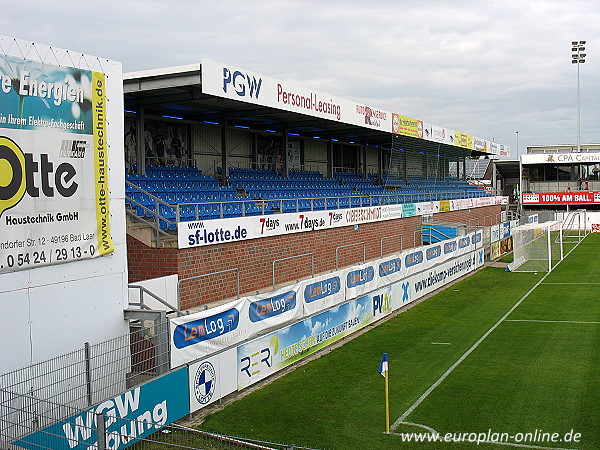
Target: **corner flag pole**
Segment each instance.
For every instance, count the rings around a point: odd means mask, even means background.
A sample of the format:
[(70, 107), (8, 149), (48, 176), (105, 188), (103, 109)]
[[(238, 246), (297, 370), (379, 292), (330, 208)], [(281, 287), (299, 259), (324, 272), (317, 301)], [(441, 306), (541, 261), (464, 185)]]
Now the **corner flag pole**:
[(386, 433), (389, 434), (390, 432), (390, 424), (389, 401), (389, 393), (388, 370), (388, 356), (385, 352), (382, 357), (382, 358), (378, 372), (385, 378), (385, 391), (386, 413)]

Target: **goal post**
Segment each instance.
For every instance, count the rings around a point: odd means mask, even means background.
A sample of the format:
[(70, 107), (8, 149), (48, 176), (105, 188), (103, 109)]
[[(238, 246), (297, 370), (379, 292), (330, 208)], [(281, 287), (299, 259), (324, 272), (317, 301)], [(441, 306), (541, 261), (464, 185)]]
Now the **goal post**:
[(519, 226), (511, 230), (513, 242), (513, 262), (509, 263), (508, 270), (515, 272), (550, 272), (564, 257), (562, 233), (562, 221), (549, 221), (551, 222), (533, 223)]
[(569, 211), (560, 215), (557, 212), (556, 219), (562, 219), (563, 225), (563, 242), (565, 243), (569, 242), (573, 243), (577, 243), (587, 236), (588, 232), (587, 225), (587, 212), (584, 208), (583, 210)]

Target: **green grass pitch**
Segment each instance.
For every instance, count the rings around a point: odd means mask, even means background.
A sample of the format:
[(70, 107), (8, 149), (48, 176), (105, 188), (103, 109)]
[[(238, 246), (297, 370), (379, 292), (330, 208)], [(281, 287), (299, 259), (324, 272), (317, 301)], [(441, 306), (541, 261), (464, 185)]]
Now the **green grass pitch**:
[[(600, 263), (600, 235), (592, 234), (581, 243), (550, 273), (511, 273), (499, 268), (487, 267), (336, 349), (209, 416), (199, 428), (226, 434), (325, 449), (377, 449), (394, 448), (441, 449), (450, 448), (496, 449), (527, 448), (600, 449)], [(468, 438), (478, 433), (506, 433), (509, 444), (462, 442), (403, 442), (402, 433), (417, 432), (427, 433), (428, 429)], [(385, 434), (384, 380), (377, 371), (383, 351), (389, 354), (390, 411), (392, 425), (404, 417), (391, 434)], [(557, 433), (562, 440), (570, 431), (567, 440), (579, 432), (578, 442), (548, 442), (550, 434)], [(545, 437), (546, 441), (526, 439), (525, 433)]]

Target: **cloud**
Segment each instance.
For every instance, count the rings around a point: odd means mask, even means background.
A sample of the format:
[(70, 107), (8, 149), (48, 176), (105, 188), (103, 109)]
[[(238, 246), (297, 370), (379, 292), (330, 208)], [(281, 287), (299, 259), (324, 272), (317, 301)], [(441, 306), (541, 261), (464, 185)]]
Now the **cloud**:
[(456, 2), (428, 0), (422, 2), (358, 1), (240, 1), (216, 2), (184, 0), (169, 2), (149, 0), (75, 2), (71, 0), (48, 4), (30, 0), (4, 4), (0, 24), (3, 34), (121, 61), (126, 72), (200, 62), (203, 57), (224, 62), (277, 78), (290, 79), (323, 92), (343, 97), (514, 146), (516, 130), (520, 130), (520, 144), (573, 143), (576, 138), (576, 67), (570, 64), (570, 43), (572, 39), (588, 40), (588, 59), (581, 69), (581, 118), (582, 142), (600, 142), (598, 94), (594, 88), (599, 82), (600, 48), (600, 5), (590, 0), (563, 1), (471, 0)]

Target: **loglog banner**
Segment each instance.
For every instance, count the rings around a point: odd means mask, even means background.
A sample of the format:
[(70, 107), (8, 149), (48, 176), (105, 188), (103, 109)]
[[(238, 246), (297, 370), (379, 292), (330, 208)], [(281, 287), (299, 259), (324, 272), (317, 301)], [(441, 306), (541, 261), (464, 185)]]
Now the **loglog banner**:
[(96, 257), (112, 252), (114, 248), (110, 231), (106, 105), (106, 79), (103, 73), (63, 66), (59, 67), (0, 55), (0, 273), (27, 269)]

